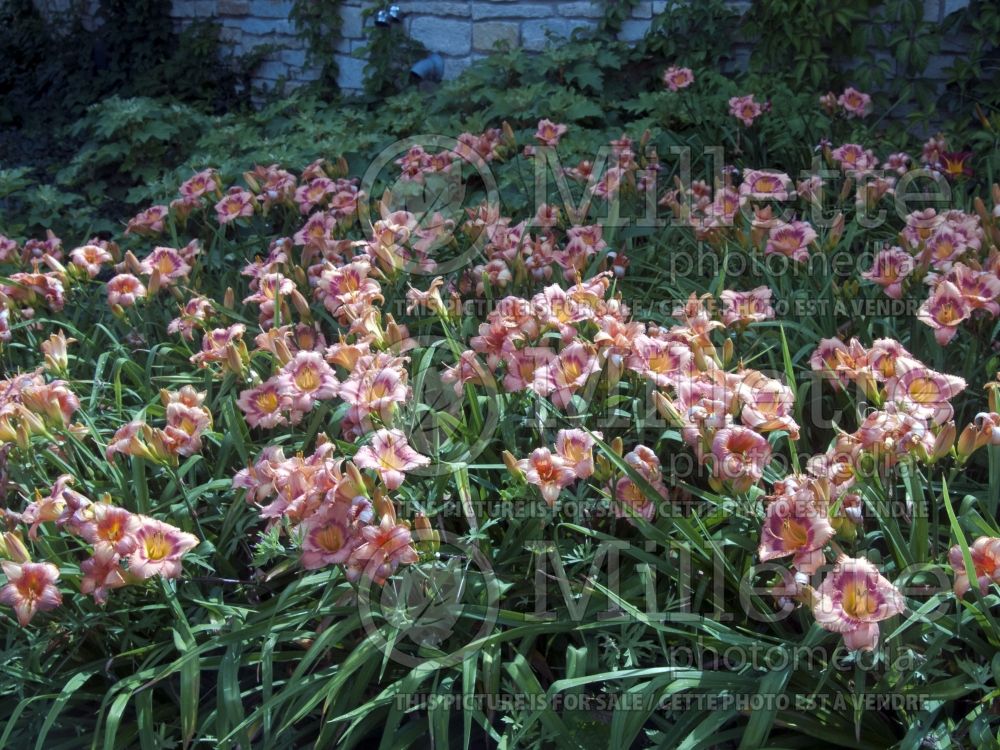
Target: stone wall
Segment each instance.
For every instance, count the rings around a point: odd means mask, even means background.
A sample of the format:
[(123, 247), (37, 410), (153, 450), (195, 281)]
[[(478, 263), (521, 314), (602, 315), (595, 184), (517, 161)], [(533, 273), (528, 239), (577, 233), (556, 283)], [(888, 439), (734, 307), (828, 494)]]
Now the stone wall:
[[(543, 48), (550, 37), (567, 37), (576, 29), (593, 29), (603, 14), (604, 2), (597, 0), (554, 2), (547, 0), (395, 0), (404, 14), (404, 25), (408, 34), (445, 59), (445, 78), (453, 78), (475, 60), (487, 54), (501, 40), (532, 52)], [(306, 47), (289, 18), (292, 0), (173, 0), (173, 15), (179, 26), (201, 19), (212, 19), (221, 26), (222, 41), (236, 54), (242, 54), (260, 45), (274, 46), (257, 71), (256, 82), (269, 88), (281, 79), (293, 85), (315, 79), (317, 72), (306, 65)], [(373, 32), (372, 19), (363, 20), (362, 11), (373, 4), (368, 0), (342, 0), (343, 27), (336, 57), (341, 88), (349, 91), (362, 89), (364, 61), (353, 54), (366, 44), (367, 35)], [(630, 18), (623, 23), (620, 37), (626, 41), (636, 41), (646, 33), (654, 15), (663, 11), (666, 0), (646, 0), (637, 3)], [(950, 13), (967, 5), (969, 0), (925, 0), (925, 17), (938, 22)], [(69, 6), (82, 2), (93, 8), (97, 0), (35, 0), (38, 5), (55, 17)], [(941, 75), (958, 50), (952, 45), (928, 67), (929, 76)], [(741, 12), (749, 6), (749, 0), (726, 0)]]

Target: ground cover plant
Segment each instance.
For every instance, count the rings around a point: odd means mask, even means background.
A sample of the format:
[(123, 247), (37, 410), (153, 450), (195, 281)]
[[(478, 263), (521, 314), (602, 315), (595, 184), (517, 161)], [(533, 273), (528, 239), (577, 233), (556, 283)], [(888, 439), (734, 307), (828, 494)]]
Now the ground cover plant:
[(915, 136), (858, 83), (814, 91), (754, 73), (733, 79), (672, 49), (625, 100), (608, 106), (601, 91), (620, 63), (599, 44), (553, 49), (539, 63), (501, 52), (434, 97), (405, 92), (375, 109), (331, 108), (307, 96), (277, 102), (255, 115), (217, 117), (148, 99), (105, 100), (78, 127), (93, 138), (58, 178), (75, 196), (45, 216), (14, 193), (0, 247), (0, 462), (3, 643), (0, 744), (82, 748), (380, 746), (548, 747), (989, 746), (997, 734), (1000, 457), (1000, 187), (993, 186), (995, 116)]

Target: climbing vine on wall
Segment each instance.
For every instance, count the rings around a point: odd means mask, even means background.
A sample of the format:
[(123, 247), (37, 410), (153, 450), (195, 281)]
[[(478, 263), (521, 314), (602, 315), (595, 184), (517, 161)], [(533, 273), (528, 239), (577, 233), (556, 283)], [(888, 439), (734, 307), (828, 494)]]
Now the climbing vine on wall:
[(341, 38), (342, 20), (342, 0), (294, 0), (290, 16), (296, 27), (308, 45), (308, 62), (319, 70), (319, 81), (321, 85), (336, 88), (339, 69), (336, 60), (337, 46)]

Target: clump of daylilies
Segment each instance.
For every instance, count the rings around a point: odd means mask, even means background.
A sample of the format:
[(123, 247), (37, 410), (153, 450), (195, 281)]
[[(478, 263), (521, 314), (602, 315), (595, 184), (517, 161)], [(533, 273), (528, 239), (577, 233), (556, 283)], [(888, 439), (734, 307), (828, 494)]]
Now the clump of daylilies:
[[(308, 570), (334, 565), (342, 565), (349, 580), (356, 581), (364, 578), (382, 585), (400, 565), (415, 563), (418, 557), (409, 525), (398, 521), (393, 502), (387, 493), (401, 485), (407, 471), (427, 463), (428, 459), (417, 454), (407, 445), (402, 434), (383, 430), (375, 435), (371, 444), (359, 450), (353, 461), (335, 457), (336, 444), (321, 438), (313, 455), (286, 458), (280, 446), (266, 447), (255, 463), (236, 474), (232, 486), (246, 491), (246, 500), (257, 507), (261, 517), (271, 525), (281, 524), (301, 551), (301, 565)], [(360, 467), (374, 469), (380, 483), (362, 475)]]
[[(875, 649), (881, 622), (906, 611), (902, 594), (867, 559), (845, 555), (839, 544), (854, 539), (864, 521), (862, 485), (871, 466), (884, 474), (903, 462), (930, 464), (950, 458), (960, 467), (982, 446), (1000, 444), (997, 387), (991, 386), (989, 408), (958, 433), (951, 401), (967, 387), (962, 379), (931, 369), (894, 340), (822, 339), (809, 362), (838, 391), (855, 388), (871, 406), (853, 432), (839, 429), (829, 449), (776, 480), (776, 453), (800, 440), (793, 391), (782, 380), (745, 365), (735, 350), (750, 329), (777, 318), (770, 288), (731, 289), (678, 300), (667, 322), (636, 320), (616, 285), (630, 267), (620, 239), (570, 210), (542, 203), (519, 222), (486, 204), (455, 212), (394, 210), (389, 194), (372, 205), (344, 162), (319, 159), (296, 175), (278, 165), (257, 166), (232, 185), (213, 168), (192, 174), (169, 203), (150, 207), (128, 221), (130, 251), (100, 238), (72, 250), (64, 263), (62, 241), (54, 235), (20, 244), (0, 235), (0, 262), (17, 267), (0, 281), (0, 344), (11, 340), (17, 326), (37, 328), (38, 312), (60, 313), (72, 288), (101, 283), (111, 312), (128, 322), (166, 301), (173, 316), (165, 331), (188, 349), (190, 368), (232, 398), (251, 432), (270, 441), (232, 481), (271, 532), (289, 539), (306, 571), (341, 565), (348, 580), (384, 583), (402, 566), (419, 562), (422, 537), (434, 535), (426, 518), (406, 519), (405, 496), (433, 460), (411, 446), (404, 419), (421, 344), (386, 308), (413, 272), (442, 275), (406, 292), (407, 315), (427, 315), (445, 331), (455, 357), (441, 377), (460, 400), (484, 391), (573, 424), (503, 459), (514, 482), (529, 485), (554, 509), (564, 491), (594, 492), (616, 517), (640, 527), (686, 493), (652, 446), (586, 428), (589, 404), (612, 394), (645, 392), (696, 461), (700, 479), (717, 494), (763, 504), (758, 558), (789, 565), (779, 595), (809, 607), (821, 627), (841, 634), (850, 649)], [(726, 168), (719, 186), (697, 181), (660, 193), (655, 180), (661, 168), (648, 134), (611, 140), (609, 163), (601, 174), (586, 160), (561, 172), (600, 201), (627, 195), (665, 207), (714, 249), (734, 245), (798, 265), (836, 246), (846, 227), (842, 211), (822, 238), (806, 212), (824, 201), (818, 174), (796, 181), (778, 170)], [(60, 569), (51, 561), (33, 562), (24, 541), (54, 528), (75, 538), (88, 555), (79, 565), (79, 590), (103, 604), (111, 590), (158, 576), (175, 579), (198, 539), (175, 526), (73, 490), (74, 477), (66, 473), (19, 512), (6, 510), (0, 602), (13, 607), (21, 624), (61, 604)], [(926, 210), (910, 213), (896, 243), (878, 249), (864, 277), (898, 300), (923, 284), (931, 288), (917, 315), (945, 346), (963, 326), (1000, 315), (1000, 189), (995, 187), (991, 212), (979, 200), (975, 212)], [(0, 380), (0, 441), (27, 451), (37, 436), (53, 441), (85, 432), (71, 421), (81, 405), (66, 381), (70, 340), (60, 331), (41, 344), (45, 368)], [(189, 385), (161, 393), (162, 422), (136, 418), (117, 429), (104, 450), (108, 461), (125, 454), (168, 467), (202, 451), (214, 424), (204, 393)], [(511, 125), (458, 136), (455, 147), (429, 151), (415, 145), (396, 161), (403, 185), (415, 189), (460, 173), (464, 162), (480, 165), (510, 158), (544, 159), (571, 134), (568, 125), (542, 118), (521, 151)], [(219, 243), (280, 222), (288, 235), (272, 237), (242, 269), (248, 288), (239, 314), (233, 288), (219, 301), (199, 293), (201, 245), (197, 238), (180, 247), (153, 244), (208, 225)], [(900, 151), (881, 160), (864, 144), (821, 144), (822, 157), (845, 178), (840, 198), (866, 210), (893, 196), (900, 178), (917, 160)], [(957, 595), (1000, 582), (1000, 539), (985, 537), (950, 551)], [(962, 179), (968, 160), (937, 136), (926, 143), (918, 163), (948, 179)], [(828, 113), (861, 119), (872, 110), (871, 96), (850, 88), (820, 100)], [(729, 100), (729, 112), (747, 129), (771, 109), (749, 93)], [(448, 276), (441, 263), (457, 245), (476, 246), (475, 259)], [(695, 83), (691, 69), (674, 66), (663, 73), (663, 84), (677, 94)], [(310, 424), (312, 452), (286, 456), (287, 441)], [(489, 301), (488, 312), (468, 328), (464, 303)], [(373, 208), (371, 220), (359, 228), (360, 207)], [(796, 208), (777, 219), (776, 202)]]
[(165, 411), (166, 426), (155, 429), (142, 420), (134, 420), (120, 427), (114, 435), (106, 448), (105, 454), (109, 461), (117, 454), (141, 457), (154, 463), (166, 465), (176, 465), (180, 457), (188, 457), (202, 450), (202, 435), (212, 427), (212, 414), (203, 404), (206, 393), (196, 391), (192, 386), (185, 386), (175, 392), (160, 390), (161, 401)]
[[(91, 595), (98, 604), (105, 604), (110, 591), (129, 585), (139, 584), (153, 577), (174, 578), (180, 577), (182, 557), (200, 543), (196, 537), (160, 520), (132, 512), (111, 503), (109, 496), (95, 502), (72, 488), (76, 481), (72, 474), (59, 476), (45, 497), (40, 493), (19, 513), (5, 510), (7, 526), (26, 525), (30, 539), (37, 539), (41, 527), (48, 524), (78, 539), (90, 555), (79, 563), (78, 586), (82, 594)], [(50, 562), (34, 562), (18, 533), (7, 531), (0, 541), (0, 556), (7, 558), (0, 563), (8, 583), (0, 590), (0, 603), (13, 607), (20, 624), (26, 626), (38, 612), (54, 609), (62, 603), (62, 596), (56, 585), (60, 577), (59, 567)]]

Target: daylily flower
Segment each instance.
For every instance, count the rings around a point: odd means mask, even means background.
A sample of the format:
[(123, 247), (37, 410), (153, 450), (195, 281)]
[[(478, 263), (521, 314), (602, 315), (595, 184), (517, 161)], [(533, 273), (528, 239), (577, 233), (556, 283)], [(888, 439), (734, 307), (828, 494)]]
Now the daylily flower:
[(812, 604), (812, 610), (817, 623), (826, 630), (843, 634), (845, 645), (852, 650), (872, 651), (876, 647), (879, 637), (879, 622), (903, 612), (905, 605), (902, 595), (872, 564), (863, 558), (853, 559), (842, 555), (834, 568), (815, 591)]
[(299, 351), (290, 362), (283, 367), (277, 378), (277, 384), (282, 393), (290, 398), (292, 409), (304, 412), (310, 411), (316, 401), (334, 398), (337, 394), (338, 384), (334, 371), (326, 362), (321, 353), (309, 351)]
[(931, 296), (922, 303), (919, 309), (917, 319), (934, 329), (934, 335), (937, 342), (942, 346), (947, 345), (955, 336), (961, 323), (968, 318), (971, 312), (968, 304), (956, 286), (948, 281), (940, 281), (933, 290)]
[(762, 106), (754, 100), (754, 94), (729, 98), (729, 112), (747, 127), (750, 127), (753, 123), (763, 112)]
[(562, 136), (568, 131), (568, 127), (564, 124), (557, 124), (547, 119), (543, 119), (539, 121), (535, 137), (542, 145), (555, 148), (557, 146)]
[(574, 468), (567, 465), (565, 459), (558, 455), (553, 455), (548, 448), (541, 447), (534, 450), (529, 457), (518, 461), (517, 466), (523, 472), (528, 483), (538, 486), (545, 500), (550, 506), (554, 506), (557, 499), (562, 489), (573, 483), (577, 477)]
[(870, 113), (871, 107), (871, 96), (849, 86), (837, 99), (838, 104), (846, 111), (849, 117), (863, 117)]
[(662, 76), (663, 82), (671, 91), (675, 92), (691, 85), (694, 81), (693, 73), (690, 68), (674, 66), (672, 66), (665, 70)]
[(778, 223), (770, 228), (769, 235), (765, 248), (765, 254), (774, 254), (786, 256), (798, 262), (805, 262), (809, 256), (809, 246), (816, 241), (818, 235), (808, 222), (794, 221), (789, 223)]
[(140, 517), (122, 508), (103, 503), (94, 503), (88, 506), (87, 520), (80, 525), (79, 532), (81, 537), (93, 545), (105, 544), (119, 555), (127, 555), (135, 550), (137, 543), (135, 536), (141, 526)]
[[(585, 431), (578, 429), (563, 429), (558, 432), (556, 443), (556, 453), (574, 473), (577, 479), (585, 479), (591, 476), (594, 471), (593, 447), (595, 443), (594, 438)], [(596, 433), (599, 438), (600, 433)]]
[(902, 286), (908, 276), (912, 273), (916, 266), (916, 262), (911, 255), (899, 247), (890, 247), (882, 250), (875, 256), (872, 267), (869, 271), (860, 273), (862, 277), (882, 286), (887, 296), (893, 299), (902, 299)]
[(972, 151), (951, 152), (945, 151), (940, 153), (938, 161), (935, 165), (938, 170), (950, 180), (955, 180), (961, 177), (967, 177), (972, 175), (973, 171), (971, 166), (968, 162), (973, 156)]
[(835, 533), (825, 511), (819, 510), (812, 501), (795, 496), (775, 498), (767, 507), (758, 555), (762, 562), (790, 555), (794, 556), (792, 563), (800, 572), (813, 574), (825, 561), (822, 549)]
[(299, 529), (302, 533), (302, 548), (301, 565), (307, 570), (319, 569), (331, 565), (347, 563), (356, 547), (361, 543), (361, 537), (352, 530), (349, 509), (336, 506), (333, 511), (317, 514), (303, 522)]
[(127, 583), (125, 572), (121, 566), (121, 556), (111, 545), (104, 543), (98, 543), (95, 547), (92, 557), (84, 561), (80, 565), (82, 576), (80, 582), (80, 591), (84, 594), (91, 594), (97, 604), (102, 605), (106, 603), (109, 590), (124, 587)]
[(771, 304), (772, 290), (765, 285), (746, 292), (741, 292), (730, 290), (723, 290), (720, 295), (724, 305), (722, 320), (726, 326), (745, 326), (752, 322), (759, 322), (775, 318), (775, 312)]
[[(254, 388), (241, 391), (237, 404), (244, 414), (248, 424), (252, 427), (262, 427), (266, 429), (270, 429), (287, 422), (286, 415), (291, 409), (291, 399), (286, 394), (275, 378), (273, 378)], [(298, 421), (292, 416), (292, 422)]]
[[(1000, 538), (981, 536), (969, 547), (978, 586), (981, 593), (985, 595), (991, 583), (1000, 583)], [(957, 596), (962, 597), (970, 588), (970, 581), (961, 547), (956, 545), (949, 550), (949, 560), (955, 575), (954, 590)]]
[(736, 493), (745, 492), (763, 476), (764, 469), (771, 457), (771, 449), (767, 440), (752, 429), (740, 426), (732, 426), (718, 430), (712, 442), (711, 451), (714, 459), (712, 467), (713, 477), (718, 481), (728, 483)]
[(0, 562), (0, 567), (9, 582), (0, 591), (0, 603), (13, 607), (19, 623), (23, 627), (28, 625), (37, 612), (51, 610), (59, 606), (62, 602), (61, 594), (55, 584), (59, 577), (58, 568), (50, 563), (18, 562), (5, 560)]
[(346, 569), (347, 578), (352, 581), (358, 581), (363, 577), (381, 585), (393, 574), (400, 565), (415, 563), (420, 557), (413, 546), (411, 532), (406, 525), (398, 523), (387, 513), (379, 525), (370, 525), (362, 528), (363, 543), (354, 549)]
[(140, 524), (135, 534), (136, 547), (129, 557), (128, 573), (141, 579), (147, 579), (156, 575), (166, 578), (178, 578), (181, 573), (181, 560), (184, 555), (199, 544), (197, 537), (156, 519), (140, 516)]
[(108, 303), (112, 306), (117, 305), (124, 307), (133, 306), (137, 300), (146, 297), (146, 288), (136, 276), (125, 273), (116, 276), (107, 282), (107, 288)]
[(70, 256), (71, 263), (86, 272), (89, 277), (93, 278), (100, 273), (104, 265), (113, 262), (113, 258), (107, 250), (97, 245), (92, 244), (79, 247), (71, 251)]
[(370, 444), (361, 447), (355, 455), (353, 461), (360, 468), (376, 470), (388, 490), (395, 490), (404, 482), (406, 472), (430, 464), (430, 459), (418, 453), (409, 445), (405, 434), (397, 429), (381, 429), (373, 434)]
[(953, 418), (954, 414), (950, 401), (966, 388), (966, 381), (960, 377), (939, 373), (908, 357), (898, 357), (895, 363), (894, 376), (888, 379), (885, 386), (887, 399), (901, 405), (907, 413), (921, 419), (930, 419), (933, 424), (940, 425)]
[(252, 193), (238, 187), (234, 187), (215, 205), (215, 209), (218, 223), (223, 226), (240, 218), (253, 216), (255, 208), (255, 198)]
[(549, 395), (553, 403), (560, 408), (566, 408), (575, 392), (584, 387), (591, 376), (600, 370), (600, 364), (592, 345), (577, 341), (564, 348), (552, 362), (537, 371), (534, 388), (541, 395)]

